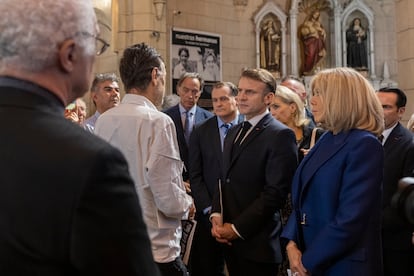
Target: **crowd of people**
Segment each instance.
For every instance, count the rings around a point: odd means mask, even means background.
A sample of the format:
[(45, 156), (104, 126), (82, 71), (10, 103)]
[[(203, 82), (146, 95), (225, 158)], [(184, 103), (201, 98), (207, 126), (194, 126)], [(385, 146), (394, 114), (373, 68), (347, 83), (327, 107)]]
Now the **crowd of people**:
[[(0, 177), (0, 275), (89, 275), (214, 276), (289, 275), (301, 276), (314, 275), (410, 275), (414, 257), (413, 226), (391, 205), (401, 177), (414, 176), (414, 147), (412, 119), (406, 128), (400, 123), (408, 100), (400, 88), (382, 88), (378, 91), (355, 69), (344, 67), (325, 69), (313, 76), (308, 94), (301, 80), (289, 75), (277, 84), (277, 80), (268, 70), (260, 68), (243, 68), (237, 84), (217, 80), (211, 92), (213, 110), (209, 111), (198, 105), (204, 83), (203, 74), (183, 72), (177, 82), (177, 97), (169, 107), (161, 109), (166, 93), (167, 70), (162, 57), (156, 49), (144, 43), (129, 46), (123, 52), (119, 67), (120, 80), (115, 73), (98, 74), (91, 80), (95, 56), (103, 53), (109, 45), (99, 35), (99, 29), (91, 1), (80, 0), (42, 0), (42, 5), (30, 0), (5, 0), (0, 7), (0, 46), (0, 113), (0, 120), (5, 134), (0, 145), (2, 173)], [(197, 220), (189, 260), (184, 263), (181, 253), (182, 220)], [(87, 118), (86, 103), (82, 100), (89, 89), (96, 112)], [(183, 66), (188, 52), (181, 50)], [(121, 81), (126, 94), (120, 99)]]

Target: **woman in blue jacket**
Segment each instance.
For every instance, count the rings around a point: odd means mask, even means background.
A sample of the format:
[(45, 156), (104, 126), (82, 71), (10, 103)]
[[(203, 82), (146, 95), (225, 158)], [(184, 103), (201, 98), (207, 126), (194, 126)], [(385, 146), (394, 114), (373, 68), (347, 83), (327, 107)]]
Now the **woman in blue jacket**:
[(321, 123), (326, 132), (303, 160), (298, 168), (293, 181), (292, 192), (293, 211), (281, 236), (288, 240), (286, 248), (293, 275), (330, 275), (334, 276), (365, 275), (382, 275), (381, 238), (381, 206), (382, 184), (383, 152), (382, 146), (377, 137), (381, 134), (384, 127), (382, 106), (377, 98), (373, 86), (360, 74), (351, 68), (335, 68), (321, 71), (314, 78), (311, 84), (312, 92), (311, 102), (312, 112), (317, 123)]

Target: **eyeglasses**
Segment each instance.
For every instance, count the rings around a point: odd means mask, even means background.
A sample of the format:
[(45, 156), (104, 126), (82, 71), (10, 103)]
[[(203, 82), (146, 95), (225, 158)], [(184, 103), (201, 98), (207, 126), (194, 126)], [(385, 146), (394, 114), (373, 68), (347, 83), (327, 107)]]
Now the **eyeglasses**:
[(98, 56), (102, 54), (109, 48), (110, 44), (106, 42), (106, 41), (101, 38), (100, 38), (96, 35), (91, 34), (87, 32), (80, 32), (76, 34), (78, 34), (94, 38), (96, 41), (96, 55)]

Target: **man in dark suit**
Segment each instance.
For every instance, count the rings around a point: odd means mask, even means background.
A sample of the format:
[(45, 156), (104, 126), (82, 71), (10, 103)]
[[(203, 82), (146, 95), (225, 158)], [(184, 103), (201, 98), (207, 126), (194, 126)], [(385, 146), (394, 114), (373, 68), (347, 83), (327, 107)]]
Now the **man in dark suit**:
[(411, 275), (413, 270), (414, 250), (414, 246), (411, 242), (414, 227), (403, 219), (403, 215), (398, 213), (395, 209), (391, 208), (391, 203), (392, 197), (397, 191), (398, 183), (399, 179), (408, 176), (413, 176), (414, 170), (414, 143), (412, 133), (403, 126), (399, 122), (405, 112), (406, 96), (404, 92), (397, 88), (383, 88), (376, 92), (384, 110), (384, 114), (385, 128), (382, 141), (384, 150), (384, 170), (383, 193), (383, 229), (382, 233), (384, 266), (384, 275)]
[(191, 135), (189, 153), (189, 166), (191, 189), (197, 211), (196, 215), (197, 225), (193, 241), (191, 252), (190, 267), (192, 276), (215, 276), (224, 275), (224, 258), (221, 247), (211, 235), (211, 224), (209, 220), (213, 195), (217, 188), (218, 180), (221, 176), (222, 162), (222, 151), (224, 138), (231, 127), (242, 121), (242, 116), (237, 115), (239, 114), (235, 97), (237, 96), (237, 87), (233, 84), (229, 82), (219, 82), (214, 85), (211, 93), (212, 97), (213, 110), (216, 115), (195, 127)]
[(164, 111), (168, 115), (172, 118), (176, 128), (178, 144), (181, 158), (184, 163), (183, 180), (188, 183), (189, 178), (188, 167), (189, 166), (188, 159), (188, 147), (190, 136), (194, 126), (213, 116), (212, 113), (198, 106), (197, 103), (200, 97), (204, 81), (198, 73), (184, 73), (178, 82), (177, 87), (177, 93), (180, 98), (180, 103)]
[(0, 165), (2, 169), (0, 181), (0, 275), (40, 275), (44, 276), (77, 275), (159, 275), (151, 253), (150, 242), (142, 216), (138, 198), (124, 157), (119, 151), (77, 125), (64, 118), (64, 107), (77, 98), (82, 97), (89, 86), (95, 55), (103, 52), (105, 43), (97, 47), (96, 42), (99, 33), (92, 2), (83, 0), (53, 0), (25, 1), (3, 0), (0, 6), (1, 21), (0, 50), (0, 122), (2, 129), (0, 148)]
[(219, 189), (215, 194), (213, 201), (211, 218), (212, 224), (212, 234), (216, 240), (225, 244), (225, 258), (230, 275), (244, 276), (251, 275), (275, 275), (278, 269), (278, 265), (282, 260), (279, 238), (281, 227), (280, 210), (286, 200), (297, 164), (297, 148), (293, 131), (273, 118), (268, 110), (268, 105), (272, 102), (276, 85), (276, 81), (271, 73), (263, 69), (246, 69), (242, 73), (238, 86), (238, 92), (237, 101), (240, 113), (245, 116), (245, 122), (231, 129), (225, 139), (223, 155), (223, 172)]

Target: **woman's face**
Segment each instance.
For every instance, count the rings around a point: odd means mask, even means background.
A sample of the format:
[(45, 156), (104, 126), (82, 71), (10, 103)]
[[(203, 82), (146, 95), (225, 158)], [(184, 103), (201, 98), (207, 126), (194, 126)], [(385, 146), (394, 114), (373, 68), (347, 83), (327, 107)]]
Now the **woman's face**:
[(296, 105), (292, 103), (290, 104), (283, 102), (281, 98), (277, 96), (275, 96), (270, 106), (270, 111), (273, 117), (281, 122), (286, 125), (293, 123), (294, 119), (294, 115), (296, 111)]
[(206, 67), (212, 69), (214, 68), (215, 61), (213, 55), (212, 57), (211, 55), (207, 57), (206, 60)]
[(319, 11), (315, 11), (313, 14), (313, 19), (319, 19), (320, 14)]
[(180, 62), (184, 65), (186, 65), (189, 57), (186, 51), (181, 51), (179, 56)]
[(359, 26), (360, 24), (360, 20), (359, 19), (355, 19), (354, 21), (354, 25), (355, 25)]
[(312, 110), (311, 108), (311, 110), (314, 117), (315, 122), (320, 123), (324, 121), (323, 115), (324, 113), (324, 105), (321, 97), (318, 88), (314, 88), (311, 93), (311, 96), (312, 94), (310, 101)]

